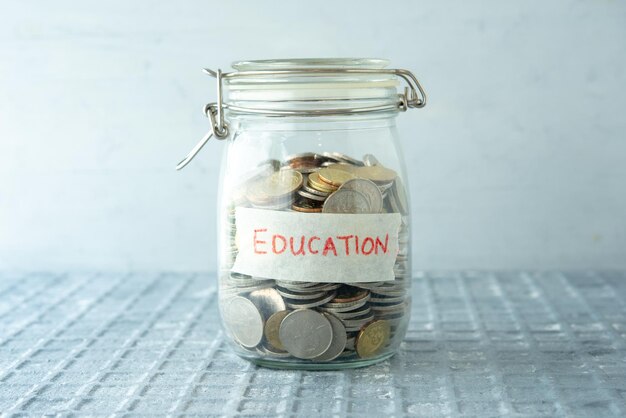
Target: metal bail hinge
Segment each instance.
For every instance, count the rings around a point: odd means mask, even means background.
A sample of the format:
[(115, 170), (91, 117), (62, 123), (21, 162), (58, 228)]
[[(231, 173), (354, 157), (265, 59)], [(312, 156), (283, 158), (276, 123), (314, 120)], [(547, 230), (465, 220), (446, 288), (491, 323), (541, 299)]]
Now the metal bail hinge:
[(213, 134), (219, 139), (225, 139), (228, 135), (228, 128), (225, 122), (224, 117), (223, 90), (222, 81), (222, 73), (221, 69), (218, 69), (215, 75), (217, 84), (217, 102), (215, 106), (215, 113), (211, 107), (212, 106), (205, 106), (205, 114), (210, 117)]
[(213, 136), (219, 140), (227, 139), (229, 132), (228, 126), (224, 118), (224, 112), (222, 88), (222, 72), (219, 68), (216, 72), (207, 69), (203, 69), (204, 72), (216, 78), (217, 80), (217, 103), (209, 103), (205, 105), (203, 110), (205, 115), (209, 118), (211, 129), (194, 147), (183, 160), (178, 163), (175, 170), (180, 170), (186, 166), (199, 152), (210, 139)]

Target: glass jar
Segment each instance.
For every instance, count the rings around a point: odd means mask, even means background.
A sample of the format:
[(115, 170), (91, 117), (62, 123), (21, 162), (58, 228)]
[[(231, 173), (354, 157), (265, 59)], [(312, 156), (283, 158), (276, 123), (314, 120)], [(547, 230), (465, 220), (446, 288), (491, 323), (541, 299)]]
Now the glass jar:
[[(332, 369), (370, 365), (394, 355), (404, 337), (410, 316), (410, 279), (411, 267), (410, 216), (406, 175), (394, 120), (399, 111), (425, 106), (425, 95), (416, 78), (409, 71), (385, 69), (388, 61), (375, 59), (301, 59), (236, 62), (232, 73), (206, 71), (217, 78), (218, 101), (204, 107), (212, 129), (178, 167), (186, 165), (212, 135), (227, 142), (222, 160), (218, 206), (219, 248), (219, 303), (222, 322), (228, 343), (238, 355), (259, 365), (281, 368)], [(399, 95), (397, 87), (403, 79), (409, 86)]]

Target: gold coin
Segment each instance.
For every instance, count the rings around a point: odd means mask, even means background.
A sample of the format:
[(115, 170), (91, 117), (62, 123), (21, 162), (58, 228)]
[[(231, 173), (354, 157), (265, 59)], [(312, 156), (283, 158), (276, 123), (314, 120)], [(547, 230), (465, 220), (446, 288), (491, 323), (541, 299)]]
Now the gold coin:
[(392, 182), (397, 177), (397, 173), (393, 170), (386, 168), (381, 165), (374, 166), (365, 166), (356, 168), (355, 173), (358, 177), (365, 178), (377, 183), (385, 183)]
[(349, 164), (335, 163), (337, 164), (332, 164), (325, 167), (330, 169), (344, 171), (354, 174), (356, 173), (356, 170), (360, 167)]
[(308, 177), (308, 182), (311, 187), (319, 191), (330, 193), (336, 191), (338, 187), (333, 186), (320, 180), (319, 176), (319, 172), (314, 172), (316, 173), (311, 173)]
[(249, 200), (259, 201), (279, 198), (290, 194), (294, 192), (302, 185), (303, 177), (300, 172), (293, 170), (280, 170), (270, 175), (252, 182), (248, 187), (247, 192), (247, 196)]
[(356, 339), (356, 343), (355, 343), (357, 354), (362, 358), (367, 358), (372, 357), (379, 353), (385, 346), (388, 342), (390, 337), (390, 326), (387, 320), (375, 320), (364, 327), (359, 333)]
[(352, 179), (356, 177), (353, 173), (347, 171), (334, 169), (335, 168), (324, 168), (318, 171), (319, 179), (324, 182), (333, 186), (338, 187), (342, 185), (346, 181)]
[(265, 324), (264, 330), (264, 334), (267, 341), (275, 348), (280, 350), (285, 351), (285, 348), (282, 343), (279, 337), (279, 329), (283, 319), (291, 312), (286, 310), (282, 311), (276, 312), (270, 316), (267, 320)]
[(270, 197), (277, 197), (292, 193), (302, 185), (303, 177), (300, 172), (293, 170), (282, 170), (272, 174), (263, 181), (260, 186), (260, 192)]

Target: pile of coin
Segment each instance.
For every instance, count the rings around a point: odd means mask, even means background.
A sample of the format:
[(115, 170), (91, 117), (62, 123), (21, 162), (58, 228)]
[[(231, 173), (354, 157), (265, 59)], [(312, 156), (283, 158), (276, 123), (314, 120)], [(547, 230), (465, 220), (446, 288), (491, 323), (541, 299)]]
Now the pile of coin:
[[(221, 311), (227, 331), (235, 342), (249, 355), (270, 359), (298, 359), (311, 362), (345, 361), (379, 356), (395, 349), (406, 332), (410, 306), (408, 290), (410, 283), (408, 203), (404, 187), (396, 172), (384, 166), (370, 153), (360, 160), (338, 153), (304, 153), (281, 160), (268, 160), (255, 169), (255, 175), (239, 190), (232, 191), (231, 200), (224, 221), (225, 229), (220, 280)], [(310, 213), (400, 213), (399, 249), (394, 267), (395, 281), (345, 283), (317, 283), (314, 278), (309, 282), (261, 279), (231, 271), (237, 254), (235, 210), (238, 206)]]

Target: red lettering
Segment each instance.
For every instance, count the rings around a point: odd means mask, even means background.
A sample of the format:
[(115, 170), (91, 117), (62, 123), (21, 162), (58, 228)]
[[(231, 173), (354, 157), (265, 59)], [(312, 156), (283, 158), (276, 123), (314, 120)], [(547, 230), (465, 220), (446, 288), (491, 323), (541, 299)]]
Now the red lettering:
[(378, 254), (378, 250), (380, 246), (384, 255), (385, 254), (388, 253), (387, 252), (389, 236), (390, 235), (386, 234), (385, 241), (384, 245), (378, 236), (377, 238), (376, 236), (376, 248), (375, 253)]
[(300, 242), (300, 247), (298, 251), (294, 251), (294, 237), (290, 237), (290, 247), (291, 251), (294, 256), (301, 255), (305, 255), (304, 247), (305, 243), (305, 236), (302, 236)]
[(349, 246), (349, 239), (355, 237), (352, 235), (349, 235), (345, 236), (337, 236), (337, 239), (344, 240), (345, 246), (345, 251), (346, 255), (350, 255)]
[[(286, 250), (287, 246), (287, 242), (285, 237), (281, 235), (275, 234), (277, 235), (273, 235), (272, 240), (272, 249), (275, 255), (276, 254), (280, 254)], [(283, 245), (282, 249), (278, 250), (276, 245), (277, 243), (277, 239), (283, 240), (282, 241)]]
[(320, 252), (317, 250), (313, 250), (312, 246), (312, 242), (315, 240), (320, 241), (320, 238), (316, 236), (312, 236), (314, 237), (309, 238), (308, 243), (308, 247), (309, 253), (313, 254), (317, 254)]
[(333, 252), (336, 257), (337, 253), (335, 245), (333, 240), (332, 237), (328, 237), (326, 241), (323, 250), (323, 254), (321, 255), (325, 256), (331, 251)]
[[(323, 256), (331, 255), (338, 256), (335, 239), (343, 241), (345, 250), (345, 255), (351, 255), (350, 241), (354, 238), (355, 245), (354, 252), (356, 255), (361, 254), (365, 255), (376, 254), (388, 254), (389, 234), (386, 234), (384, 238), (378, 237), (366, 237), (360, 240), (358, 235), (346, 235), (326, 238), (321, 252)], [(288, 248), (293, 256), (304, 255), (310, 254), (315, 255), (320, 253), (319, 245), (315, 242), (323, 240), (318, 236), (313, 236), (309, 237), (302, 235), (300, 237), (286, 236), (278, 234), (273, 234), (271, 241), (271, 251), (277, 255), (286, 252)], [(254, 229), (253, 240), (253, 250), (255, 254), (267, 254), (267, 247), (268, 241), (262, 239), (268, 230), (267, 228), (261, 228), (259, 229)]]
[(268, 253), (266, 251), (262, 251), (257, 248), (257, 244), (265, 244), (266, 242), (267, 241), (258, 240), (257, 237), (257, 233), (260, 232), (265, 232), (268, 230), (265, 228), (263, 229), (256, 229), (254, 230), (253, 241), (254, 252), (257, 254), (264, 254)]
[[(370, 237), (366, 237), (363, 241), (361, 251), (364, 255), (368, 255), (372, 253), (375, 249), (375, 245), (374, 240)], [(369, 251), (366, 250), (366, 244), (368, 244), (369, 242), (370, 246)]]

